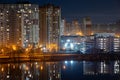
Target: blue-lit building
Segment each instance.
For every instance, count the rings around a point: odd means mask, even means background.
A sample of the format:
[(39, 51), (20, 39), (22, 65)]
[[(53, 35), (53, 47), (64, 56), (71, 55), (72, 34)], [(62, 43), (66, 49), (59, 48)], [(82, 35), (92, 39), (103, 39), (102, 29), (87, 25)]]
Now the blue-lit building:
[(60, 50), (67, 51), (78, 51), (80, 46), (79, 46), (82, 42), (83, 37), (77, 36), (61, 36), (60, 46)]
[(120, 37), (115, 37), (115, 34), (113, 33), (96, 33), (96, 34), (88, 36), (61, 36), (60, 45), (60, 51), (71, 52), (88, 53), (86, 54), (91, 53), (107, 53), (120, 52)]
[(60, 46), (60, 50), (63, 51), (68, 51), (75, 52), (86, 53), (86, 51), (90, 51), (90, 53), (93, 47), (94, 49), (94, 36), (85, 36), (87, 37), (81, 36), (61, 36)]
[(95, 36), (95, 48), (102, 50), (104, 52), (110, 52), (114, 51), (114, 38), (115, 34), (113, 33), (96, 33)]
[(114, 37), (114, 52), (120, 52), (120, 37)]

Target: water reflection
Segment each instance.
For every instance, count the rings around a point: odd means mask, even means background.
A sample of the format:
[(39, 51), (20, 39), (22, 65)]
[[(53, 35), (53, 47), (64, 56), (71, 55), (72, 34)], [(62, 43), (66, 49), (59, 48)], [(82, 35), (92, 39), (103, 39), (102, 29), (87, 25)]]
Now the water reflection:
[(89, 62), (83, 61), (83, 72), (85, 75), (94, 74), (92, 75), (97, 74), (120, 74), (120, 62), (118, 61), (109, 61), (95, 62)]
[(4, 64), (0, 64), (0, 80), (61, 80), (61, 68), (60, 70), (61, 66), (60, 63), (56, 62), (35, 62), (31, 63), (29, 62), (27, 63), (18, 63)]
[[(87, 78), (89, 77), (85, 75), (90, 75), (94, 76), (99, 75), (103, 74), (101, 75), (107, 74), (114, 75), (112, 74), (117, 75), (119, 75), (120, 73), (120, 61), (109, 61), (95, 62), (85, 61), (77, 62), (79, 61), (74, 61), (70, 60), (72, 61), (56, 62), (35, 62), (19, 63), (14, 63), (0, 64), (0, 80), (81, 80), (79, 79), (84, 80), (92, 80), (90, 79)], [(101, 80), (104, 80), (104, 76), (102, 76)], [(97, 80), (95, 79), (97, 78), (93, 79), (93, 76), (92, 79), (93, 80)], [(120, 78), (115, 79), (117, 80), (120, 79)], [(98, 80), (100, 80), (99, 78)]]

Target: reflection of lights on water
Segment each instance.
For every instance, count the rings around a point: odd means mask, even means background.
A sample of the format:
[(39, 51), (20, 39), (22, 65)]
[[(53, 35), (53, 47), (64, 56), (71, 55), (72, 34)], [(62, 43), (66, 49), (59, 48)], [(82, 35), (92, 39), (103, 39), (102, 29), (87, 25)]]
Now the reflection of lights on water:
[(27, 67), (25, 66), (27, 65), (23, 64), (23, 68)]
[(7, 79), (8, 78), (11, 76), (7, 75)]
[(67, 64), (67, 61), (64, 62)]
[(66, 66), (64, 64), (63, 69), (66, 69)]
[(10, 67), (10, 64), (8, 64), (8, 67)]
[(31, 68), (33, 64), (31, 62)]
[(36, 69), (37, 68), (40, 66), (36, 65)]
[[(70, 61), (69, 62), (72, 64), (73, 64), (73, 60), (72, 60)], [(65, 61), (64, 63), (67, 64), (68, 62), (69, 61)]]
[(4, 69), (3, 66), (1, 70), (3, 73)]
[(35, 64), (37, 65), (39, 63), (36, 62)]
[(26, 66), (25, 70), (29, 70), (28, 66), (27, 68)]
[(30, 71), (28, 71), (28, 74), (30, 74)]
[(26, 74), (26, 71), (23, 72)]
[(15, 65), (14, 64), (13, 69), (15, 69)]
[(40, 69), (43, 70), (43, 66), (41, 66)]
[(19, 69), (21, 69), (22, 68), (20, 64)]
[(73, 61), (71, 59), (70, 63), (73, 64)]
[(32, 77), (31, 73), (30, 75), (29, 73), (29, 77)]
[(120, 70), (119, 67), (120, 69), (119, 62), (120, 61), (115, 61), (114, 66), (114, 72), (115, 74), (119, 74)]
[(30, 80), (27, 76), (25, 80)]
[(60, 78), (61, 74), (59, 72), (58, 74), (58, 78)]

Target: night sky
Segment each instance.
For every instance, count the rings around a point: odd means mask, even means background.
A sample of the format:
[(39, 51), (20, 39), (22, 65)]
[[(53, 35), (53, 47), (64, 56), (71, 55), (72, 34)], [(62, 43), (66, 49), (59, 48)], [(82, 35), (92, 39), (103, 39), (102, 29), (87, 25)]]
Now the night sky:
[[(86, 16), (90, 16), (92, 20), (93, 23), (111, 23), (115, 22), (120, 19), (120, 0), (26, 0), (29, 1), (32, 3), (38, 3), (40, 6), (45, 4), (50, 3), (57, 5), (55, 6), (60, 6), (62, 10), (62, 18), (64, 18), (68, 20), (66, 21), (70, 21), (74, 19), (82, 20), (82, 18)], [(16, 3), (14, 2), (19, 0), (0, 0), (1, 3)]]

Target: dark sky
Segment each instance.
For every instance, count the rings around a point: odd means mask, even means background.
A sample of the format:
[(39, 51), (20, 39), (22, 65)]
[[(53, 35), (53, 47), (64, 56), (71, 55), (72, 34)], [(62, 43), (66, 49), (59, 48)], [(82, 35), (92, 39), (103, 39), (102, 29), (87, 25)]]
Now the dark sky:
[[(120, 19), (120, 0), (27, 0), (33, 3), (40, 3), (38, 4), (43, 5), (49, 3), (49, 2), (61, 7), (62, 11), (62, 17), (66, 18), (69, 21), (76, 18), (79, 20), (80, 20), (84, 17), (86, 16), (90, 16), (92, 19), (93, 23), (104, 23), (108, 22), (106, 23), (114, 22), (119, 19)], [(14, 0), (0, 0), (0, 2), (13, 3), (16, 1)]]

